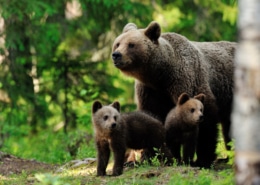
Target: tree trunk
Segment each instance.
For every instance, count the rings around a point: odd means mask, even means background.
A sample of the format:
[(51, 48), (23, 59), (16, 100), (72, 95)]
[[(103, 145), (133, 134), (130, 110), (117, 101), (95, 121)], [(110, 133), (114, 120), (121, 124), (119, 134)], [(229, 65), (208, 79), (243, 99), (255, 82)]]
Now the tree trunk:
[(239, 45), (236, 53), (235, 74), (235, 80), (234, 99), (232, 119), (232, 132), (235, 139), (235, 173), (236, 184), (241, 185), (260, 184), (260, 1), (256, 0), (239, 0), (239, 15), (238, 19), (239, 39)]

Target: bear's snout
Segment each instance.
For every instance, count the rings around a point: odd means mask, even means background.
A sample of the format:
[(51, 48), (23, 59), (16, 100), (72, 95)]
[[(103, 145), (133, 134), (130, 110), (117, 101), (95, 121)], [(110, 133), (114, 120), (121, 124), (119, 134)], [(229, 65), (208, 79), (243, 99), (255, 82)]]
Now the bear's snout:
[(122, 58), (122, 54), (120, 52), (116, 51), (112, 53), (112, 58), (114, 61), (119, 60), (123, 59)]
[(112, 129), (116, 128), (117, 124), (116, 123), (112, 123), (111, 126)]
[(199, 122), (202, 122), (204, 119), (204, 115), (200, 115), (199, 118)]
[(121, 68), (123, 65), (122, 58), (122, 54), (120, 52), (116, 51), (112, 53), (112, 57), (114, 64), (117, 68)]

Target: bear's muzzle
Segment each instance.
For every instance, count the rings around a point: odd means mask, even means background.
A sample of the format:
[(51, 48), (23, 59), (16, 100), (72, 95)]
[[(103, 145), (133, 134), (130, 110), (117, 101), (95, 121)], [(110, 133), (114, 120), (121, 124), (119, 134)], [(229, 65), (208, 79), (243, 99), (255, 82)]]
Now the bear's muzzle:
[(115, 66), (119, 68), (121, 65), (122, 67), (122, 54), (120, 52), (116, 51), (112, 53), (112, 58)]
[(122, 56), (122, 54), (120, 52), (116, 51), (112, 53), (112, 58), (114, 61), (119, 60), (121, 60)]
[(112, 123), (111, 125), (111, 129), (112, 129), (116, 128), (117, 124), (118, 123)]

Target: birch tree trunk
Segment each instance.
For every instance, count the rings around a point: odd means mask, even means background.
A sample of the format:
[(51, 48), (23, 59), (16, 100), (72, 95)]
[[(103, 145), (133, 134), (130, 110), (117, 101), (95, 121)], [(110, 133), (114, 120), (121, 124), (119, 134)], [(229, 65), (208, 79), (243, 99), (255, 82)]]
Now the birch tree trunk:
[(239, 46), (236, 53), (235, 74), (235, 83), (234, 98), (232, 120), (232, 132), (235, 139), (235, 177), (237, 185), (242, 185), (260, 184), (260, 0), (239, 0), (239, 15), (238, 19), (239, 39)]

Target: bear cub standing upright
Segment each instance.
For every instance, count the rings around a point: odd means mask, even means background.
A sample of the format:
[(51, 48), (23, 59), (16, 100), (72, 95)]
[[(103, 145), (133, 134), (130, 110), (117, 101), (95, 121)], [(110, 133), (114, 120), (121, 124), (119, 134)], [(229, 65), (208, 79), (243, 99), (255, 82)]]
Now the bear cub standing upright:
[[(177, 161), (178, 165), (184, 162), (184, 164), (192, 164), (194, 156), (196, 150), (197, 138), (199, 130), (199, 124), (203, 119), (203, 111), (204, 107), (203, 104), (205, 96), (204, 94), (200, 94), (191, 99), (187, 93), (183, 93), (179, 96), (176, 107), (173, 108), (168, 114), (166, 118), (165, 124), (166, 134), (166, 143), (171, 151), (173, 156)], [(181, 146), (183, 146), (183, 158), (181, 158)]]
[[(97, 176), (105, 176), (108, 163), (110, 155), (110, 149), (112, 149), (114, 156), (114, 165), (112, 171), (113, 176), (121, 175), (123, 172), (123, 168), (126, 150), (127, 148), (134, 149), (143, 149), (148, 154), (154, 154), (153, 156), (147, 156), (148, 158), (155, 156), (154, 148), (158, 148), (159, 149), (164, 147), (165, 135), (165, 130), (163, 124), (158, 120), (141, 111), (138, 111), (120, 114), (120, 102), (115, 102), (110, 105), (103, 106), (99, 101), (94, 101), (92, 108), (92, 120), (94, 128), (95, 134), (95, 139), (97, 150), (97, 156), (98, 160), (97, 169)], [(169, 164), (171, 159), (169, 155)], [(164, 156), (162, 159), (164, 160)]]

